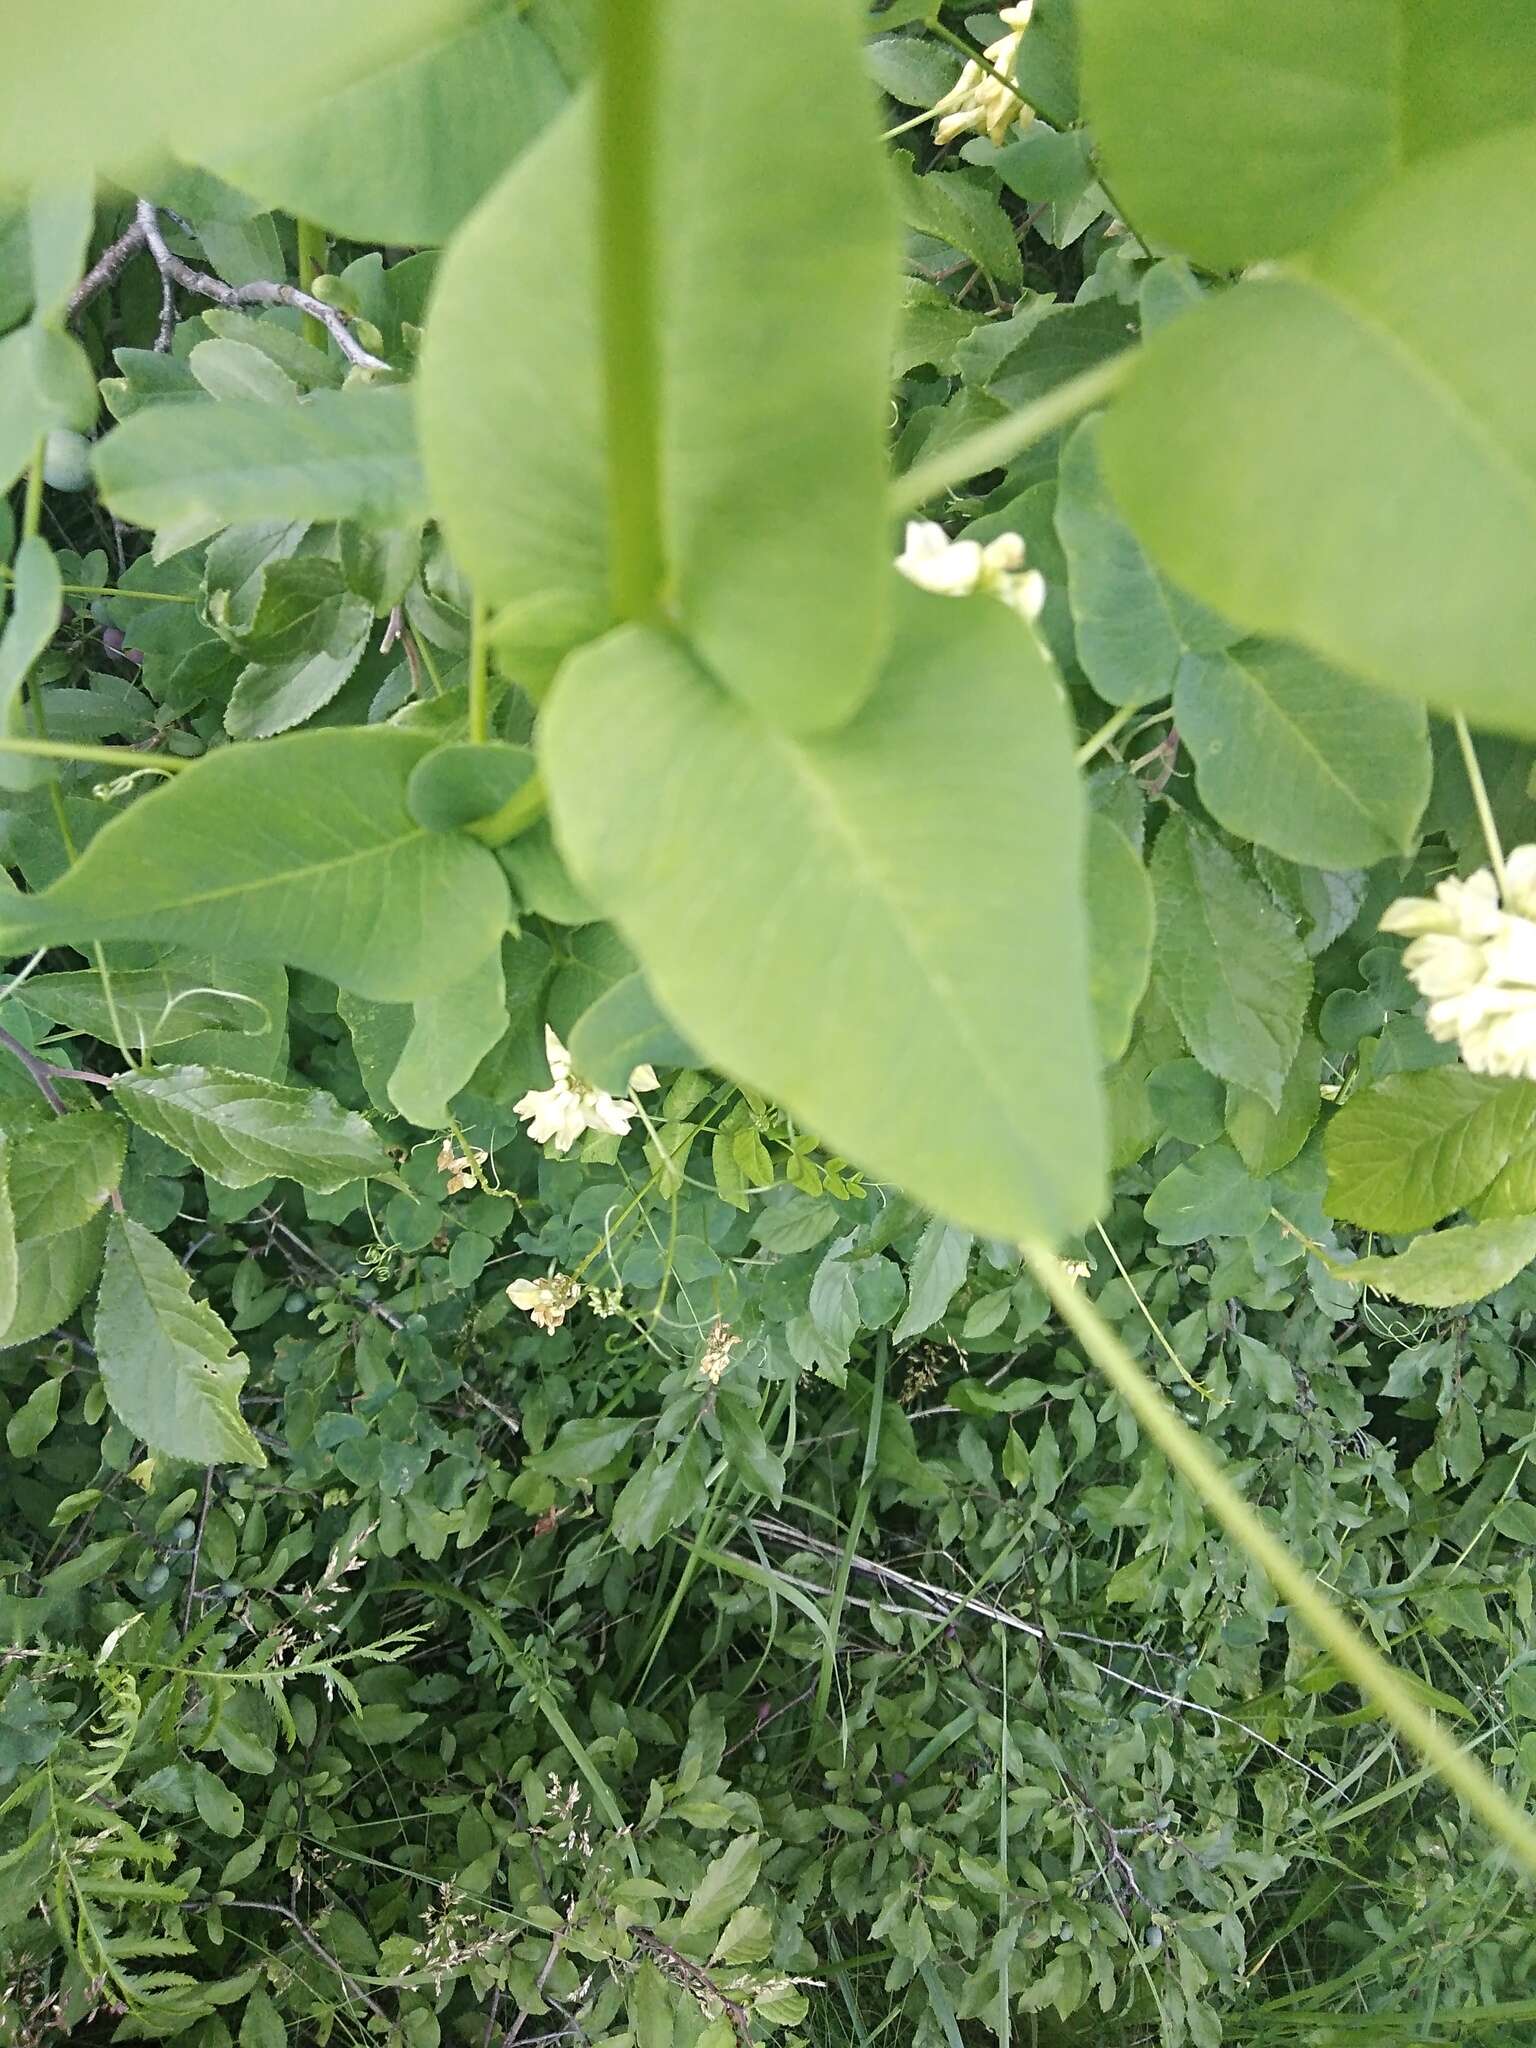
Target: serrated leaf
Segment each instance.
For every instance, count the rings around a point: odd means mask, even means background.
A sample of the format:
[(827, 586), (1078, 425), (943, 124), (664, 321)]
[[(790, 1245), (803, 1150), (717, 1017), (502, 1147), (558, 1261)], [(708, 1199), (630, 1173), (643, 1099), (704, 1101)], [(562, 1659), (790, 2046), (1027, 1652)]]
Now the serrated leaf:
[(892, 1336), (898, 1345), (930, 1328), (942, 1318), (965, 1278), (973, 1242), (972, 1235), (934, 1219), (924, 1226), (910, 1269), (907, 1305)]
[(737, 1966), (764, 1962), (772, 1952), (774, 1929), (772, 1916), (762, 1907), (742, 1906), (734, 1912), (724, 1928), (710, 1959), (712, 1966)]
[(337, 588), (309, 620), (304, 646), (282, 659), (265, 654), (240, 672), (225, 710), (225, 728), (235, 740), (269, 738), (306, 721), (334, 699), (366, 653), (373, 624), (372, 607), (351, 592)]
[(1432, 763), (1424, 708), (1358, 682), (1297, 647), (1248, 640), (1223, 654), (1187, 657), (1178, 668), (1173, 705), (1176, 728), (1194, 760), (1200, 799), (1219, 825), (1242, 839), (1260, 843), (1294, 861), (1336, 870), (1365, 865), (1412, 850), (1432, 782)]
[(722, 1855), (712, 1860), (695, 1886), (678, 1931), (677, 1942), (685, 1951), (700, 1948), (713, 1938), (739, 1906), (745, 1902), (757, 1880), (761, 1864), (760, 1839), (755, 1833), (734, 1837)]
[(1349, 1264), (1330, 1262), (1330, 1270), (1350, 1284), (1374, 1289), (1404, 1302), (1435, 1308), (1457, 1307), (1481, 1300), (1513, 1280), (1536, 1256), (1536, 1215), (1476, 1223), (1428, 1233), (1415, 1239), (1405, 1252), (1394, 1256), (1368, 1256)]
[(1177, 813), (1160, 830), (1150, 863), (1158, 926), (1153, 974), (1193, 1053), (1207, 1070), (1279, 1107), (1285, 1078), (1294, 1060), (1312, 984), (1311, 969), (1293, 927), (1264, 890), (1210, 832)]
[(1183, 1245), (1207, 1238), (1243, 1237), (1260, 1228), (1268, 1216), (1271, 1197), (1267, 1183), (1254, 1177), (1238, 1154), (1227, 1144), (1219, 1141), (1203, 1148), (1163, 1177), (1153, 1189), (1145, 1204), (1145, 1216), (1164, 1244)]
[(129, 1217), (111, 1218), (94, 1330), (102, 1384), (116, 1416), (154, 1450), (199, 1464), (234, 1462), (262, 1466), (266, 1457), (239, 1413), (239, 1392), (249, 1369), (225, 1326), (208, 1304), (193, 1300), (190, 1278), (167, 1246)]
[[(1296, 641), (1363, 680), (1510, 732), (1536, 733), (1536, 587), (1527, 571), (1536, 539), (1536, 462), (1523, 364), (1510, 338), (1528, 329), (1536, 302), (1536, 215), (1526, 198), (1536, 180), (1536, 127), (1499, 134), (1416, 166), (1344, 219), (1287, 274), (1252, 278), (1152, 336), (1103, 426), (1102, 449), (1110, 486), (1139, 536), (1168, 574), (1248, 630)], [(1423, 280), (1453, 264), (1488, 280), (1473, 321), (1452, 295), (1424, 291)]]
[[(106, 1218), (100, 1211), (78, 1226), (17, 1242), (17, 1279), (13, 1310), (7, 1323), (0, 1330), (0, 1347), (9, 1348), (28, 1343), (57, 1329), (77, 1309), (100, 1269)], [(0, 1251), (0, 1286), (3, 1290), (3, 1255)]]
[(1511, 1160), (1536, 1144), (1536, 1083), (1474, 1074), (1458, 1065), (1397, 1074), (1356, 1093), (1330, 1121), (1324, 1143), (1328, 1171), (1327, 1212), (1366, 1228), (1400, 1235), (1426, 1228), (1479, 1197)]
[(189, 1156), (197, 1166), (229, 1187), (248, 1187), (275, 1175), (293, 1179), (319, 1193), (331, 1193), (353, 1179), (390, 1172), (391, 1162), (381, 1139), (361, 1115), (344, 1109), (324, 1090), (293, 1087), (251, 1076), (196, 1064), (119, 1077), (112, 1095), (136, 1124)]
[(95, 1110), (70, 1113), (10, 1141), (8, 1187), (17, 1239), (32, 1240), (76, 1230), (100, 1210), (121, 1178), (128, 1132), (122, 1118)]
[(421, 522), (427, 510), (409, 393), (400, 388), (378, 388), (316, 392), (297, 405), (279, 407), (252, 400), (150, 406), (132, 415), (96, 445), (93, 462), (102, 496), (120, 518), (147, 528), (208, 528), (244, 521), (356, 520), (374, 527), (396, 528)]
[[(572, 659), (540, 718), (540, 753), (559, 839), (578, 880), (632, 944), (659, 1002), (706, 1058), (777, 1098), (836, 1150), (910, 1189), (944, 1214), (1005, 1237), (1061, 1232), (1091, 1216), (1099, 1199), (1099, 1101), (1077, 871), (1084, 823), (1056, 686), (1020, 624), (1000, 604), (901, 594), (897, 649), (865, 714), (831, 739), (797, 742), (738, 709), (672, 641), (631, 629)], [(685, 787), (729, 792), (730, 832), (700, 832), (692, 812), (660, 794)], [(776, 870), (773, 917), (762, 915), (765, 862)], [(850, 1005), (869, 1023), (851, 1033)]]
[[(506, 880), (492, 853), (464, 838), (425, 832), (405, 810), (408, 775), (433, 744), (429, 737), (376, 727), (291, 735), (254, 748), (228, 748), (208, 755), (161, 790), (140, 799), (96, 834), (73, 868), (45, 892), (6, 898), (0, 914), (17, 944), (73, 944), (97, 938), (148, 938), (304, 967), (381, 1001), (408, 1001), (452, 981), (498, 944), (510, 914)], [(231, 819), (251, 820), (250, 833), (231, 832)]]

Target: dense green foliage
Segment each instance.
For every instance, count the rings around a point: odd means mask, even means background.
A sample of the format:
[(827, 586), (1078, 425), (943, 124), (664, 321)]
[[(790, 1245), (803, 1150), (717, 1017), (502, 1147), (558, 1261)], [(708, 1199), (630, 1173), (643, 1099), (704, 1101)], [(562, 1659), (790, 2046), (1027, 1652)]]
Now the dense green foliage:
[(1046, 0), (973, 16), (937, 0), (435, 0), (226, 13), (75, 4), (84, 76), (39, 0), (18, 0), (0, 96), (0, 932), (0, 1398), (8, 1482), (0, 1554), (0, 2042), (591, 2044), (592, 2048), (1524, 2042), (1534, 2025), (1536, 1025), (1529, 364), (1536, 39), (1513, 0), (1251, 10), (1226, 0)]

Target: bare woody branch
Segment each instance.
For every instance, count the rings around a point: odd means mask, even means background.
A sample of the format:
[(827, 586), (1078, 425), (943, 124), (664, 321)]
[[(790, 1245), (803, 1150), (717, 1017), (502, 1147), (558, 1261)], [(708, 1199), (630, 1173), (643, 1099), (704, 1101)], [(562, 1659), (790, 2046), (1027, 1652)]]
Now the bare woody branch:
[(211, 274), (197, 270), (169, 249), (161, 230), (157, 210), (152, 202), (140, 199), (137, 206), (137, 224), (162, 277), (189, 292), (231, 309), (257, 305), (283, 305), (307, 314), (324, 325), (347, 360), (360, 367), (384, 370), (391, 366), (363, 347), (351, 333), (342, 314), (315, 296), (285, 282), (258, 280), (239, 286), (230, 285)]
[(72, 321), (89, 301), (111, 285), (133, 256), (146, 247), (146, 233), (142, 222), (137, 216), (128, 229), (105, 249), (71, 294), (68, 303), (68, 318)]

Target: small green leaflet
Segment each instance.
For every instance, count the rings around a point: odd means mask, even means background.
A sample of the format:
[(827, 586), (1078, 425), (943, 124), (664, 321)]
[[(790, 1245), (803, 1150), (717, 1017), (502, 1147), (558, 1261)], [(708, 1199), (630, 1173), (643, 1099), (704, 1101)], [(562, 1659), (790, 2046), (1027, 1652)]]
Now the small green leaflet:
[(119, 425), (96, 446), (94, 465), (102, 496), (120, 518), (148, 528), (203, 529), (244, 521), (356, 520), (370, 527), (389, 528), (418, 524), (426, 515), (425, 489), (417, 456), (410, 394), (402, 388), (379, 387), (313, 394), (299, 404), (275, 405), (252, 399), (149, 406)]
[(270, 1080), (189, 1064), (149, 1074), (128, 1074), (117, 1080), (112, 1096), (136, 1124), (187, 1154), (197, 1166), (229, 1187), (249, 1187), (275, 1175), (290, 1178), (319, 1193), (331, 1193), (352, 1179), (389, 1173), (392, 1164), (382, 1141), (362, 1116), (344, 1109), (322, 1090), (290, 1087)]
[[(410, 1001), (457, 980), (498, 944), (510, 913), (506, 880), (492, 853), (464, 838), (425, 831), (410, 817), (404, 801), (409, 775), (433, 744), (426, 736), (377, 727), (324, 730), (215, 752), (104, 826), (66, 876), (36, 896), (7, 896), (2, 910), (14, 947), (128, 937), (157, 939), (308, 968), (378, 1001)], [(243, 819), (248, 830), (231, 833), (230, 820)]]
[(1247, 1089), (1278, 1110), (1286, 1076), (1295, 1057), (1312, 984), (1311, 969), (1292, 924), (1269, 895), (1209, 831), (1177, 812), (1160, 829), (1150, 865), (1158, 920), (1153, 974), (1198, 1061), (1214, 1075)]
[(1405, 1302), (1435, 1308), (1456, 1307), (1483, 1299), (1511, 1281), (1536, 1257), (1536, 1215), (1487, 1221), (1420, 1235), (1398, 1256), (1368, 1256), (1349, 1264), (1328, 1260), (1329, 1270), (1352, 1285), (1371, 1288)]
[(110, 1221), (95, 1323), (95, 1340), (103, 1386), (115, 1415), (154, 1451), (200, 1464), (235, 1463), (264, 1466), (266, 1457), (239, 1413), (239, 1392), (249, 1369), (224, 1324), (209, 1306), (193, 1299), (189, 1277), (168, 1247), (131, 1218), (115, 1215)]

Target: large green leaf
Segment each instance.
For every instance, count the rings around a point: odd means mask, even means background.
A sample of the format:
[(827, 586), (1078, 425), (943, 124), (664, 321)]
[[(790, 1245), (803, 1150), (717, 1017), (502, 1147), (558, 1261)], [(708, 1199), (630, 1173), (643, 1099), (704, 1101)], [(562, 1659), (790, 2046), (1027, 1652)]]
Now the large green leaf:
[(31, 462), (39, 442), (55, 428), (88, 429), (96, 418), (98, 399), (90, 361), (77, 341), (61, 331), (32, 322), (0, 338), (0, 490), (8, 490)]
[(252, 1186), (274, 1175), (290, 1178), (319, 1193), (331, 1193), (350, 1180), (390, 1171), (390, 1160), (382, 1141), (362, 1116), (344, 1109), (324, 1090), (292, 1087), (257, 1077), (188, 1064), (148, 1074), (126, 1074), (115, 1083), (113, 1095), (133, 1122), (189, 1156), (199, 1168), (231, 1187)]
[(195, 156), (201, 146), (288, 116), (307, 100), (392, 59), (470, 11), (470, 0), (394, 0), (383, 10), (372, 0), (271, 0), (260, 8), (190, 8), (181, 0), (141, 0), (128, 12), (111, 0), (75, 0), (63, 35), (58, 9), (44, 0), (11, 0), (7, 8), (5, 64), (0, 73), (0, 188), (60, 181), (100, 171), (128, 175), (162, 157), (173, 143)]
[[(659, 1003), (706, 1057), (786, 1103), (820, 1137), (959, 1221), (1004, 1237), (1065, 1230), (1095, 1213), (1102, 1169), (1101, 1117), (1080, 893), (1084, 823), (1058, 689), (1019, 622), (992, 600), (958, 602), (902, 591), (896, 648), (867, 711), (839, 736), (798, 744), (734, 705), (671, 639), (627, 630), (572, 661), (541, 717), (541, 755), (560, 842), (580, 881), (635, 948)], [(699, 791), (718, 793), (719, 819), (697, 804)]]
[(118, 517), (146, 528), (208, 528), (237, 522), (355, 520), (381, 529), (416, 525), (426, 516), (425, 487), (415, 446), (410, 396), (397, 387), (315, 392), (299, 404), (273, 405), (256, 400), (200, 401), (145, 407), (100, 441), (93, 459), (101, 493)]
[(212, 1308), (192, 1297), (190, 1277), (167, 1246), (131, 1218), (111, 1218), (94, 1328), (97, 1356), (104, 1390), (116, 1416), (153, 1450), (202, 1465), (229, 1462), (263, 1466), (266, 1458), (239, 1412), (239, 1392), (249, 1369), (229, 1332)]
[(1423, 707), (1353, 680), (1300, 649), (1282, 643), (1248, 641), (1224, 654), (1187, 658), (1180, 666), (1174, 692), (1175, 725), (1195, 761), (1200, 798), (1217, 822), (1236, 836), (1264, 845), (1295, 861), (1335, 870), (1365, 865), (1412, 850), (1419, 821), (1429, 797), (1433, 770)]
[[(1313, 249), (1294, 274), (1250, 281), (1155, 335), (1103, 428), (1101, 445), (1111, 486), (1144, 542), (1173, 577), (1245, 627), (1299, 641), (1365, 679), (1511, 730), (1536, 734), (1536, 410), (1525, 338), (1536, 315), (1536, 130), (1502, 133), (1412, 171)], [(1425, 286), (1455, 270), (1480, 279), (1475, 319), (1456, 293)]]
[(1401, 1301), (1434, 1308), (1450, 1308), (1478, 1301), (1504, 1286), (1536, 1258), (1536, 1216), (1525, 1216), (1460, 1226), (1419, 1236), (1401, 1255), (1370, 1255), (1347, 1265), (1337, 1264), (1331, 1269), (1349, 1284), (1372, 1288)]
[(497, 945), (510, 915), (506, 879), (490, 851), (460, 836), (427, 832), (411, 818), (404, 802), (410, 772), (431, 748), (432, 739), (391, 727), (312, 732), (214, 753), (104, 826), (69, 872), (37, 896), (7, 895), (0, 910), (14, 947), (122, 937), (148, 938), (304, 967), (381, 1001), (411, 1001), (459, 978)]
[(1536, 14), (1520, 0), (1294, 0), (1280, 7), (1252, 6), (1248, 0), (1096, 0), (1083, 10), (1084, 97), (1120, 202), (1143, 235), (1173, 243), (1212, 269), (1233, 267), (1307, 243), (1351, 205), (1397, 174), (1407, 160), (1536, 116)]
[(1098, 458), (1099, 416), (1081, 423), (1061, 453), (1054, 521), (1070, 569), (1069, 592), (1078, 661), (1098, 694), (1113, 704), (1159, 700), (1170, 693), (1180, 663), (1191, 650), (1215, 651), (1235, 637), (1231, 628), (1167, 582), (1149, 562), (1106, 490)]
[(1473, 1202), (1515, 1158), (1536, 1145), (1536, 1083), (1475, 1074), (1458, 1065), (1392, 1075), (1353, 1096), (1329, 1123), (1326, 1141), (1328, 1212), (1363, 1227), (1397, 1235), (1425, 1228)]
[(441, 243), (563, 103), (566, 86), (544, 42), (521, 20), (521, 8), (506, 4), (335, 95), (222, 146), (216, 142), (207, 160), (227, 179), (266, 202), (355, 240), (401, 244)]
[[(892, 213), (851, 13), (818, 0), (664, 0), (655, 134), (663, 539), (672, 608), (725, 685), (776, 721), (811, 730), (836, 725), (868, 694), (885, 637), (890, 543), (885, 514), (887, 373), (895, 316), (897, 269)], [(456, 239), (442, 265), (419, 378), (423, 443), (435, 509), (476, 586), (497, 606), (513, 608), (500, 637), (513, 651), (560, 651), (600, 626), (608, 607), (597, 313), (591, 104), (580, 101), (521, 159)]]
[(1292, 924), (1254, 877), (1206, 830), (1177, 813), (1161, 827), (1151, 860), (1157, 935), (1153, 975), (1197, 1059), (1209, 1072), (1256, 1095), (1275, 1110), (1280, 1106), (1285, 1079), (1295, 1059), (1312, 984), (1311, 969)]

